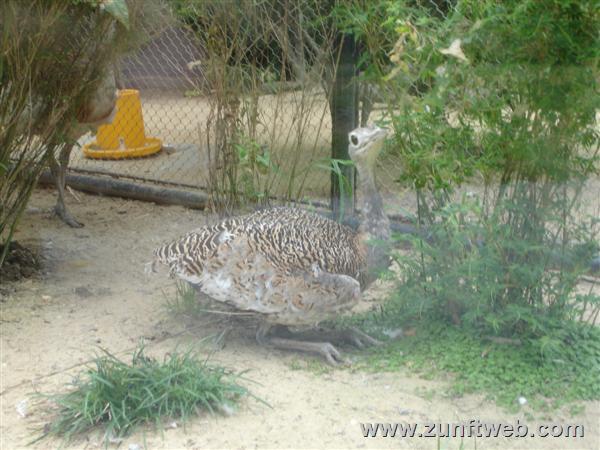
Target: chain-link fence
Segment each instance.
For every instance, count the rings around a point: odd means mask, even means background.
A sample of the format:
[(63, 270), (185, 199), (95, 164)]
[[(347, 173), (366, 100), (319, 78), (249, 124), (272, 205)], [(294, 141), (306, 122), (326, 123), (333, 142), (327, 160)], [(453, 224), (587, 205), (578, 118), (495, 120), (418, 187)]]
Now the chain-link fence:
[[(118, 113), (112, 124), (80, 142), (83, 151), (73, 152), (70, 165), (73, 170), (193, 188), (206, 188), (222, 200), (234, 196), (258, 199), (269, 196), (292, 199), (308, 197), (325, 198), (329, 195), (330, 174), (325, 161), (331, 155), (331, 118), (328, 98), (336, 61), (333, 33), (321, 15), (320, 1), (312, 0), (280, 0), (267, 2), (236, 2), (241, 11), (231, 11), (232, 2), (205, 2), (200, 5), (175, 8), (173, 20), (139, 50), (119, 62), (118, 81), (122, 88), (139, 90), (139, 105), (134, 95), (120, 96)], [(163, 148), (155, 153), (156, 140), (160, 140)]]

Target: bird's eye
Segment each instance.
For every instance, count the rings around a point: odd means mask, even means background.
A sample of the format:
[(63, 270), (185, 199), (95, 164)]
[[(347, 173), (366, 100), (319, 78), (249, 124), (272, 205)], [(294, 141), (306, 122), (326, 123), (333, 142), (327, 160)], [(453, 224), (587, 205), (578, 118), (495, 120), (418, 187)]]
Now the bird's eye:
[(358, 137), (357, 139), (356, 135), (351, 135), (350, 138), (351, 143), (356, 146), (357, 144), (358, 146)]

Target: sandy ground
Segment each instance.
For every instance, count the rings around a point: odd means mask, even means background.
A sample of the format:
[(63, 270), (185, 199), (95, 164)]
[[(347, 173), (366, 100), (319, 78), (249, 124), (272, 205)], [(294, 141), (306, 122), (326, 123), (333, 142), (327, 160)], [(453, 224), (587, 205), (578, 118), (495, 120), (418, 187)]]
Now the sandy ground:
[[(145, 339), (150, 353), (159, 356), (178, 347), (197, 346), (202, 352), (211, 350), (199, 343), (201, 338), (220, 331), (219, 325), (202, 323), (184, 323), (165, 312), (165, 297), (174, 294), (174, 282), (162, 274), (147, 279), (143, 270), (155, 246), (216, 218), (207, 214), (178, 207), (161, 207), (146, 203), (79, 194), (80, 202), (69, 196), (69, 205), (75, 216), (86, 224), (85, 229), (71, 230), (48, 213), (56, 198), (52, 190), (37, 190), (17, 231), (16, 239), (40, 252), (44, 261), (44, 272), (38, 278), (2, 286), (1, 319), (0, 447), (7, 450), (23, 448), (36, 435), (35, 428), (43, 425), (41, 411), (31, 406), (23, 419), (15, 406), (34, 392), (50, 392), (66, 389), (68, 383), (99, 346), (127, 359), (141, 337)], [(310, 356), (284, 352), (258, 346), (254, 340), (252, 326), (231, 333), (223, 349), (214, 354), (213, 361), (237, 370), (249, 370), (247, 377), (258, 383), (248, 385), (254, 394), (265, 400), (272, 408), (251, 399), (244, 400), (237, 412), (228, 417), (199, 416), (183, 427), (165, 430), (163, 436), (149, 428), (127, 438), (119, 447), (127, 449), (132, 444), (146, 445), (150, 449), (298, 449), (302, 448), (523, 449), (600, 449), (600, 402), (586, 403), (582, 414), (572, 417), (561, 410), (539, 420), (564, 424), (584, 424), (585, 438), (524, 438), (442, 439), (438, 442), (435, 438), (363, 438), (360, 422), (458, 422), (472, 419), (513, 424), (519, 419), (533, 429), (535, 422), (525, 418), (524, 413), (509, 414), (478, 395), (454, 399), (445, 396), (446, 383), (422, 380), (404, 373), (366, 373), (346, 368), (323, 371), (297, 370), (297, 366), (311, 360)], [(96, 434), (71, 444), (72, 448), (101, 448)], [(30, 448), (57, 448), (60, 441), (46, 440)]]

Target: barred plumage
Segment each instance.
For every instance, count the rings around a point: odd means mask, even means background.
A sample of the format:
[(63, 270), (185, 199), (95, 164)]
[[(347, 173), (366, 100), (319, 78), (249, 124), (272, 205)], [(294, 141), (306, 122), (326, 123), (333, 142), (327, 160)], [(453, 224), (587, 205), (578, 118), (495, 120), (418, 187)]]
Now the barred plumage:
[[(269, 324), (294, 325), (314, 325), (350, 309), (358, 302), (363, 288), (372, 280), (370, 269), (386, 267), (386, 250), (370, 245), (371, 238), (386, 241), (390, 236), (389, 221), (383, 211), (381, 198), (376, 188), (373, 173), (374, 163), (387, 131), (374, 126), (354, 130), (349, 136), (349, 153), (361, 175), (359, 188), (364, 199), (362, 223), (357, 231), (321, 216), (300, 209), (284, 207), (262, 210), (245, 216), (227, 219), (213, 226), (200, 228), (155, 251), (155, 261), (169, 266), (171, 274), (191, 283), (199, 290), (213, 299), (230, 305), (239, 310), (250, 311), (262, 317), (263, 322), (256, 339), (263, 343)], [(340, 360), (339, 352), (328, 342), (307, 342), (272, 337), (268, 342), (279, 347), (321, 353), (331, 364)], [(372, 338), (360, 333), (351, 337), (354, 343), (375, 343)]]
[(169, 266), (172, 274), (197, 285), (199, 289), (213, 298), (227, 303), (239, 309), (265, 314), (267, 321), (292, 325), (316, 323), (352, 306), (359, 299), (361, 274), (366, 268), (366, 249), (363, 234), (321, 216), (298, 209), (281, 207), (259, 211), (249, 215), (225, 220), (216, 225), (198, 229), (155, 251), (156, 261)]

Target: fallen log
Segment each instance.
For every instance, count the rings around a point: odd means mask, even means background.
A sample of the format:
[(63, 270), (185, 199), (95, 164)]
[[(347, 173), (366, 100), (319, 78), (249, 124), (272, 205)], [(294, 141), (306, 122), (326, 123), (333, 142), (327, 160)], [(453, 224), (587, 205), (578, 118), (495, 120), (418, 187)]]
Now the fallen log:
[[(208, 202), (207, 196), (198, 192), (192, 192), (171, 188), (147, 185), (106, 177), (101, 177), (68, 173), (66, 176), (66, 185), (74, 189), (85, 192), (110, 196), (153, 202), (159, 204), (179, 205), (195, 209), (204, 209)], [(45, 170), (39, 179), (38, 184), (55, 186), (55, 182), (49, 170)]]

